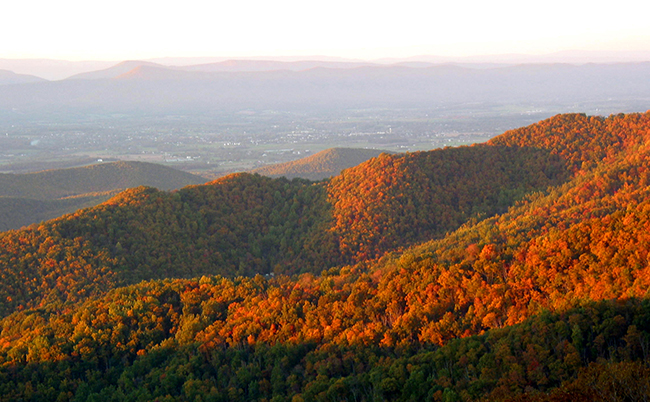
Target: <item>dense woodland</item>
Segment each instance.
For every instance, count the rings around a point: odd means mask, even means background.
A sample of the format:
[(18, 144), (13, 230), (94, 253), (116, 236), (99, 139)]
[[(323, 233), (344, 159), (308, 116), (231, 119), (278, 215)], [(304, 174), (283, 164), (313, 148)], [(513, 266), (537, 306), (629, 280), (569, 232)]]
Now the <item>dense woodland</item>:
[(0, 234), (0, 314), (0, 394), (4, 400), (237, 400), (280, 401), (323, 400), (546, 401), (645, 400), (650, 390), (650, 113), (598, 117), (562, 115), (500, 135), (486, 144), (398, 155), (383, 154), (326, 181), (288, 180), (241, 174), (171, 192), (142, 187), (124, 192), (98, 206), (42, 224)]

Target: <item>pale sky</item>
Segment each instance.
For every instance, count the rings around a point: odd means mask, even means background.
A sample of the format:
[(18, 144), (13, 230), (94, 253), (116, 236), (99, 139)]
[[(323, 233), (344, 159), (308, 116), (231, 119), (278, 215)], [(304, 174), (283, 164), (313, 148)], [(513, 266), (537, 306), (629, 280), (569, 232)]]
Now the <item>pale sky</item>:
[(223, 57), (320, 55), (367, 59), (421, 55), (460, 56), (515, 53), (526, 54), (542, 54), (565, 50), (650, 50), (650, 0), (589, 1), (555, 0), (538, 1), (516, 0), (373, 1), (335, 0), (322, 1), (296, 0), (166, 1), (110, 0), (10, 0), (0, 5), (0, 58), (48, 58), (72, 60), (118, 60), (163, 57)]

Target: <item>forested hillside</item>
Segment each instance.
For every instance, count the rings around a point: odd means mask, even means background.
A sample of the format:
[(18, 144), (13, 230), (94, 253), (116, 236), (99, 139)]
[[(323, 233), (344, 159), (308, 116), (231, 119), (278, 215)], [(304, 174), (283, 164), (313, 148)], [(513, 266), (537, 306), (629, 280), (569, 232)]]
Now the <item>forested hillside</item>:
[(0, 338), (0, 389), (4, 399), (83, 400), (434, 400), (443, 401), (476, 400), (546, 401), (639, 400), (650, 391), (650, 304), (650, 113), (599, 117), (563, 115), (501, 135), (487, 144), (400, 155), (382, 155), (321, 183), (240, 174), (169, 193), (147, 188), (132, 189), (94, 208), (23, 230), (2, 234), (0, 256), (3, 305)]
[(397, 155), (382, 155), (356, 167), (344, 171), (328, 183), (328, 199), (334, 207), (332, 214), (335, 220), (333, 231), (339, 235), (343, 252), (352, 256), (355, 261), (379, 256), (386, 251), (407, 246), (442, 235), (458, 227), (473, 217), (484, 217), (504, 212), (527, 193), (564, 182), (569, 176), (566, 162), (560, 157), (539, 149), (479, 145)]
[(443, 234), (456, 228), (473, 215), (501, 213), (531, 189), (543, 189), (569, 177), (561, 160), (536, 151), (511, 152), (494, 147), (477, 146), (393, 156), (383, 155), (346, 172), (329, 182), (315, 183), (304, 180), (273, 179), (247, 174), (232, 175), (201, 186), (192, 186), (170, 193), (144, 187), (128, 190), (101, 205), (28, 229), (0, 235), (5, 248), (0, 249), (0, 265), (8, 279), (0, 283), (0, 300), (12, 299), (0, 305), (0, 311), (8, 312), (20, 305), (37, 306), (43, 299), (76, 300), (80, 294), (98, 294), (116, 285), (124, 285), (148, 279), (200, 276), (206, 274), (236, 275), (318, 273), (325, 269), (379, 257), (384, 254)]

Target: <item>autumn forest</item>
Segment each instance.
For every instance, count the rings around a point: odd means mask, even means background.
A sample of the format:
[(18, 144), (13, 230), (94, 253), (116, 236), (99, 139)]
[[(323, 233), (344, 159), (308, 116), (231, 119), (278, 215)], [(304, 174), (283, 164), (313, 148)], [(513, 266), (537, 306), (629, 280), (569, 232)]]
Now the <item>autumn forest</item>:
[(141, 186), (123, 191), (99, 205), (38, 224), (0, 233), (0, 400), (7, 401), (507, 401), (640, 401), (650, 395), (650, 116), (649, 112), (605, 117), (568, 113), (504, 133), (483, 144), (401, 154), (383, 154), (325, 180), (288, 179), (241, 173), (169, 192)]

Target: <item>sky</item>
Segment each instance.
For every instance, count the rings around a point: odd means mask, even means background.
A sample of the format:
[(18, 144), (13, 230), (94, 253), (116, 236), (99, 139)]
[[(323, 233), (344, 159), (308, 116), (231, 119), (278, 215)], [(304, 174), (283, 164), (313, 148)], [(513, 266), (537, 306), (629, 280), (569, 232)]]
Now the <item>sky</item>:
[(311, 56), (318, 55), (363, 59), (431, 55), (456, 57), (496, 54), (545, 54), (566, 50), (607, 50), (650, 51), (650, 2), (638, 0), (598, 1), (547, 0), (543, 1), (499, 0), (414, 1), (296, 0), (181, 1), (117, 0), (22, 0), (6, 2), (0, 6), (0, 58), (48, 58), (66, 60), (117, 60), (174, 57)]

